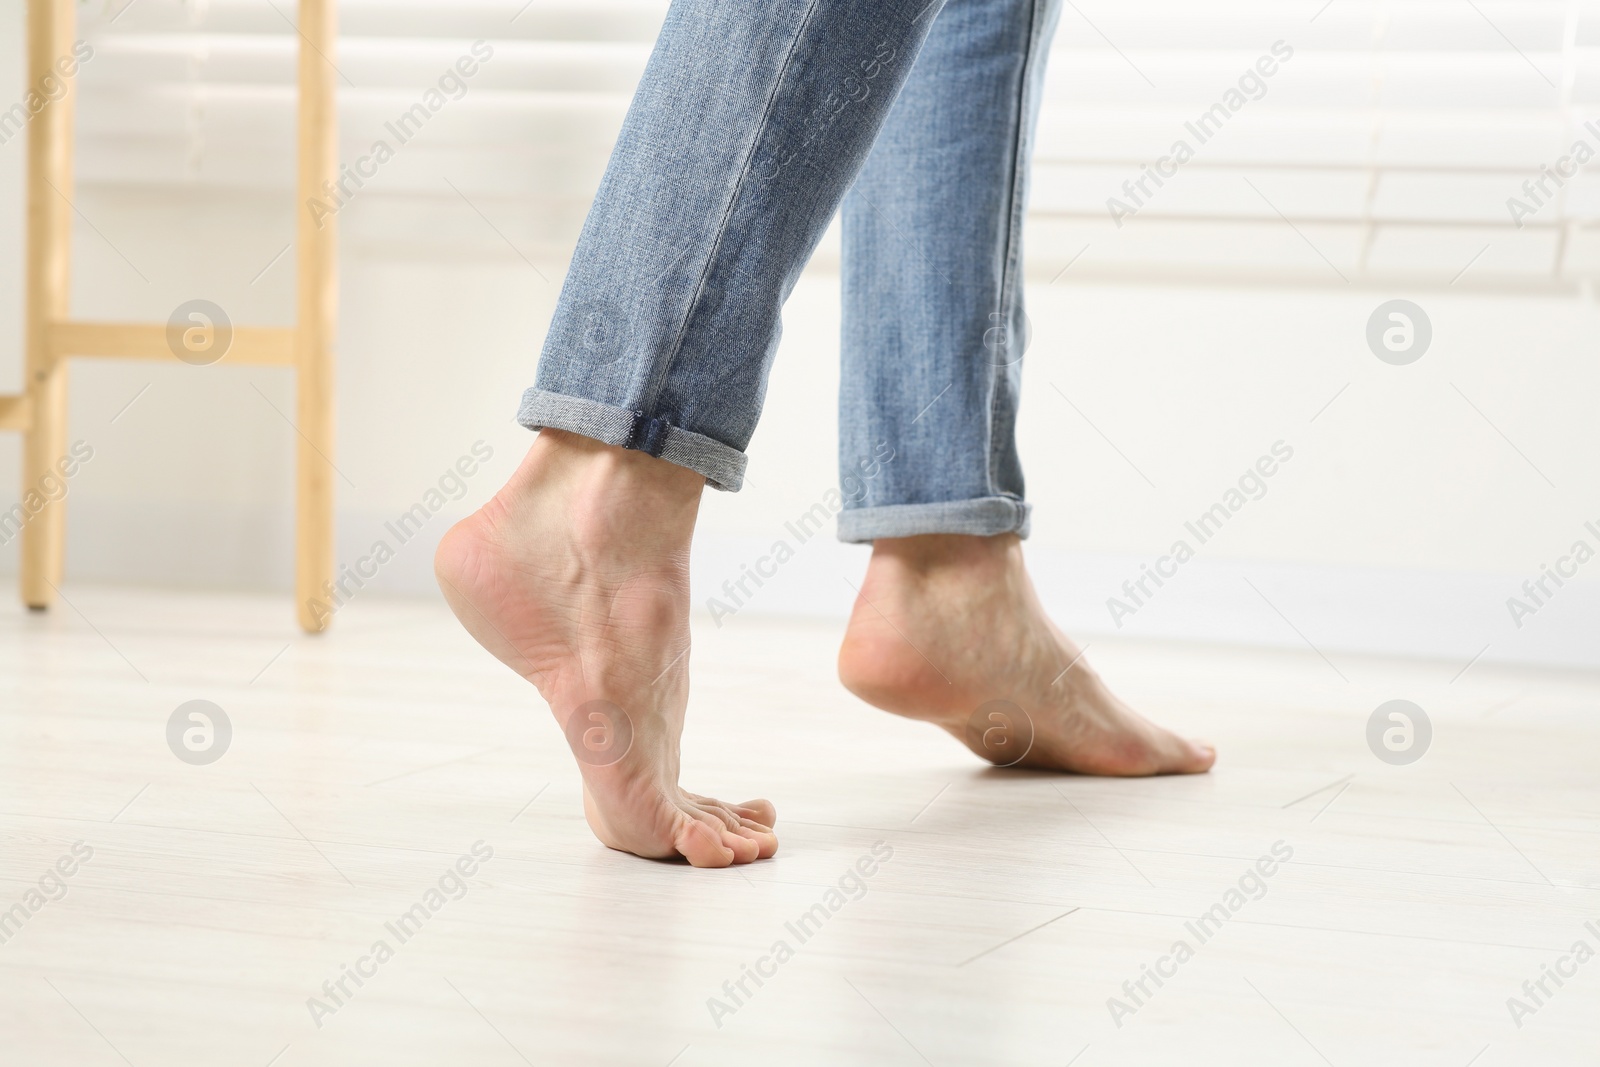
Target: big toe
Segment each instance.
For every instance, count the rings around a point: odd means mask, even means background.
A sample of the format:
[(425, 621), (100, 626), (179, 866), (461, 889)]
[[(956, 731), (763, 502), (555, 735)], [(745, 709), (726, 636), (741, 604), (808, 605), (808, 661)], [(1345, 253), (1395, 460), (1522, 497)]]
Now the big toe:
[(1164, 773), (1191, 774), (1204, 773), (1214, 765), (1216, 758), (1216, 749), (1210, 742), (1173, 736)]
[(757, 851), (755, 858), (760, 859), (770, 858), (778, 850), (778, 839), (769, 827), (755, 823), (747, 818), (741, 818), (741, 828), (733, 833), (754, 843)]
[[(724, 843), (725, 839), (734, 836), (726, 830), (695, 817), (685, 816), (674, 839), (674, 848), (692, 865), (698, 867), (717, 868), (726, 867), (738, 862), (739, 849)], [(740, 839), (748, 847), (742, 850), (752, 854), (748, 857), (753, 860), (755, 849), (751, 843)]]

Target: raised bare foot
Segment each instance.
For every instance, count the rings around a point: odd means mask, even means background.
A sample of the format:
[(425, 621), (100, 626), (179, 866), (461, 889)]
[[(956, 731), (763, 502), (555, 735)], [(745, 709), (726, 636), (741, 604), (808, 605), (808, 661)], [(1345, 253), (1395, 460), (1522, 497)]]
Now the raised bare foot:
[(1115, 697), (1081, 658), (1080, 651), (1046, 616), (1025, 570), (1019, 538), (1010, 534), (993, 537), (934, 535), (877, 541), (839, 656), (840, 679), (853, 694), (881, 709), (941, 725), (981, 756), (997, 764), (1118, 776), (1205, 772), (1212, 766), (1216, 752), (1207, 744), (1186, 740), (1145, 720)]
[(689, 604), (688, 549), (704, 481), (699, 474), (656, 458), (554, 430), (543, 430), (509, 483), (482, 509), (450, 530), (438, 548), (434, 567), (443, 592), (459, 620), (482, 646), (538, 687), (567, 736), (584, 779), (585, 816), (598, 839), (612, 848), (651, 858), (682, 856), (695, 866), (718, 867), (769, 857), (777, 850), (773, 807), (763, 799), (732, 806), (679, 788), (679, 745), (688, 697)]

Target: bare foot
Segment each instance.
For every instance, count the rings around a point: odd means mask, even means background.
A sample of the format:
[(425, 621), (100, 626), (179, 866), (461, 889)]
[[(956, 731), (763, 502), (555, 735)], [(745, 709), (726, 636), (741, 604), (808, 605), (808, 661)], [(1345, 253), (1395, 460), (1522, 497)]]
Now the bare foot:
[(1080, 657), (1080, 651), (1045, 615), (1025, 569), (1017, 536), (932, 535), (877, 541), (839, 656), (840, 679), (851, 692), (882, 710), (939, 724), (985, 758), (999, 764), (1100, 775), (1132, 776), (1206, 772), (1216, 759), (1211, 745), (1184, 739), (1145, 720), (1115, 697)]
[(762, 799), (732, 806), (679, 788), (679, 746), (688, 696), (689, 605), (688, 550), (704, 482), (700, 475), (662, 460), (555, 430), (543, 430), (506, 486), (485, 507), (447, 532), (436, 554), (435, 572), (453, 612), (477, 641), (537, 687), (566, 733), (584, 780), (585, 816), (598, 839), (611, 848), (653, 858), (682, 856), (696, 866), (721, 867), (768, 857), (776, 851), (773, 806)]

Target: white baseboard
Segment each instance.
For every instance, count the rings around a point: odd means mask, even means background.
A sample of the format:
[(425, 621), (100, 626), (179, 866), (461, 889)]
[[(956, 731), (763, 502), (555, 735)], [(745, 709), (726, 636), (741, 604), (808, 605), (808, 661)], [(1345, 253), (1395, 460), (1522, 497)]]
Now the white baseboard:
[[(1117, 628), (1105, 600), (1122, 593), (1122, 582), (1138, 576), (1148, 557), (1028, 548), (1030, 566), (1045, 604), (1062, 628), (1078, 636), (1114, 635), (1296, 648), (1310, 643), (1330, 658), (1343, 654), (1411, 656), (1467, 663), (1481, 654), (1481, 661), (1600, 669), (1600, 582), (1569, 581), (1517, 628), (1506, 601), (1521, 592), (1522, 576), (1195, 558), (1159, 589), (1147, 582), (1149, 597)], [(288, 591), (292, 574), (290, 516), (197, 505), (183, 514), (155, 513), (135, 503), (73, 499), (69, 526), (68, 579), (73, 582)], [(848, 613), (867, 560), (867, 547), (837, 543), (830, 525), (803, 540), (787, 529), (777, 531), (793, 552), (781, 565), (771, 558), (775, 537), (702, 536), (693, 553), (693, 592), (697, 611), (710, 611), (716, 598), (720, 625), (733, 626), (755, 616), (796, 616), (842, 620)], [(341, 514), (338, 559), (351, 565), (384, 538), (396, 552), (361, 589), (345, 584), (357, 596), (436, 596), (431, 559), (439, 537), (459, 516), (451, 505), (402, 545), (385, 526), (394, 515)], [(730, 595), (725, 588), (758, 565), (773, 574)], [(0, 549), (0, 573), (15, 574), (15, 542)]]
[[(1029, 565), (1044, 603), (1060, 626), (1076, 636), (1111, 635), (1297, 648), (1311, 644), (1330, 657), (1340, 654), (1408, 656), (1466, 663), (1481, 655), (1481, 661), (1600, 669), (1600, 583), (1569, 581), (1518, 629), (1507, 607), (1507, 597), (1520, 594), (1521, 576), (1195, 558), (1159, 589), (1147, 580), (1144, 603), (1118, 627), (1105, 601), (1115, 595), (1132, 604), (1121, 584), (1139, 576), (1149, 557), (1100, 553), (1067, 553), (1029, 548)], [(747, 577), (744, 587), (753, 593), (723, 625), (735, 625), (747, 614), (846, 618), (867, 559), (867, 549), (831, 541), (831, 530), (798, 546), (793, 557), (759, 588)], [(696, 547), (694, 558), (696, 604), (706, 610), (712, 597), (729, 604), (722, 582), (738, 578), (771, 552), (771, 542), (756, 538), (704, 538)]]

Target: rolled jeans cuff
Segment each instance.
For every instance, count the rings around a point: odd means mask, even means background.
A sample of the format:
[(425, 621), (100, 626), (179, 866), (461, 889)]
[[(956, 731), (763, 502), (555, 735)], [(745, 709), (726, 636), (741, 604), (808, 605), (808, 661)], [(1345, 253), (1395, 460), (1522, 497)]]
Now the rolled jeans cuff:
[(837, 533), (839, 540), (846, 542), (867, 542), (880, 538), (893, 538), (932, 534), (957, 534), (989, 536), (1012, 532), (1025, 539), (1030, 531), (1031, 503), (1005, 495), (957, 501), (879, 506), (843, 510), (838, 516)]
[(733, 492), (740, 490), (748, 457), (741, 451), (718, 441), (635, 411), (530, 387), (524, 394), (516, 421), (528, 429), (552, 428), (577, 434), (611, 445), (638, 450), (700, 473), (714, 489)]

